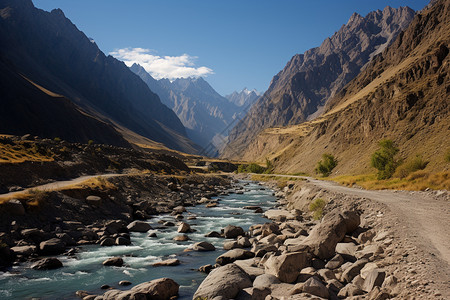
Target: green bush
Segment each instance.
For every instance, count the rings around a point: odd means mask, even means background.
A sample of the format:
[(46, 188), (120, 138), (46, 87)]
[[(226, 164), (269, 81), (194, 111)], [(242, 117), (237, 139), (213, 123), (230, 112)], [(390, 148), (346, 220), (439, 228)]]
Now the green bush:
[(330, 175), (332, 170), (336, 167), (337, 163), (338, 163), (336, 158), (333, 155), (324, 153), (322, 156), (322, 160), (319, 161), (315, 170), (317, 174), (321, 173), (323, 177), (329, 176)]
[(395, 156), (399, 150), (394, 144), (391, 140), (386, 139), (380, 141), (379, 144), (380, 149), (373, 153), (371, 157), (371, 166), (378, 170), (377, 176), (379, 180), (391, 178), (395, 171), (399, 163), (395, 158)]
[(321, 219), (323, 214), (323, 210), (326, 204), (326, 203), (322, 198), (318, 198), (314, 200), (314, 201), (310, 203), (309, 208), (310, 211), (313, 212), (313, 217), (315, 220), (319, 220)]
[(425, 169), (425, 168), (429, 162), (424, 160), (421, 155), (416, 155), (416, 157), (411, 160), (407, 161), (403, 164), (399, 166), (396, 170), (394, 175), (397, 177), (401, 178), (405, 178), (410, 174), (416, 171)]
[(239, 165), (237, 171), (237, 173), (252, 173), (261, 174), (265, 172), (266, 170), (267, 169), (255, 163), (252, 163), (247, 165), (243, 164)]
[(274, 167), (272, 162), (267, 158), (266, 159), (266, 168), (264, 172), (265, 174), (269, 174), (273, 173), (273, 171)]

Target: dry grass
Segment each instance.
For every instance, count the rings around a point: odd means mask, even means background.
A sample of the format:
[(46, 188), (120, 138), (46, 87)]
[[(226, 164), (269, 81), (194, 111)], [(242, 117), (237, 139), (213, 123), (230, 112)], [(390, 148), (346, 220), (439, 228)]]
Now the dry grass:
[(422, 191), (428, 188), (435, 190), (442, 190), (440, 189), (450, 190), (450, 172), (448, 171), (435, 173), (431, 173), (426, 171), (421, 170), (412, 173), (404, 178), (393, 178), (385, 180), (377, 180), (376, 174), (360, 175), (346, 175), (327, 179), (349, 186), (357, 185), (367, 189), (375, 190), (388, 189)]
[(19, 142), (15, 144), (2, 143), (0, 142), (0, 163), (21, 163), (27, 161), (33, 161), (40, 162), (49, 161), (53, 161), (53, 154), (38, 148), (37, 144), (32, 144), (28, 142)]
[(251, 180), (258, 181), (276, 181), (277, 183), (278, 188), (282, 189), (287, 186), (289, 181), (303, 181), (306, 179), (295, 177), (282, 177), (274, 175), (252, 175), (251, 178)]

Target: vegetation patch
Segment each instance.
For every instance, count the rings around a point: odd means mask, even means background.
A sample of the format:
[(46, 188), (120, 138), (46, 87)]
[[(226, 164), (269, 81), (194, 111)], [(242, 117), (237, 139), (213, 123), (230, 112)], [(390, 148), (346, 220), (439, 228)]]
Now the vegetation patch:
[(0, 139), (0, 163), (21, 163), (27, 161), (54, 161), (54, 153), (43, 147), (38, 144), (32, 142), (24, 141), (17, 142), (13, 142), (7, 139)]
[(399, 150), (394, 144), (391, 140), (386, 139), (379, 142), (379, 148), (376, 152), (372, 154), (371, 159), (371, 166), (378, 169), (377, 178), (381, 180), (391, 178), (400, 162), (394, 158), (396, 154), (397, 154)]
[(416, 155), (416, 157), (402, 164), (398, 167), (397, 168), (394, 174), (394, 177), (405, 178), (410, 174), (420, 170), (426, 169), (425, 168), (429, 162), (424, 160), (421, 155)]
[(317, 174), (322, 174), (323, 177), (326, 177), (330, 175), (332, 171), (337, 165), (337, 159), (332, 155), (326, 153), (322, 155), (322, 159), (318, 162), (315, 170)]
[(313, 214), (313, 218), (316, 220), (320, 220), (322, 218), (323, 214), (323, 210), (326, 204), (325, 200), (321, 198), (317, 198), (310, 203), (309, 208), (310, 212), (314, 213)]

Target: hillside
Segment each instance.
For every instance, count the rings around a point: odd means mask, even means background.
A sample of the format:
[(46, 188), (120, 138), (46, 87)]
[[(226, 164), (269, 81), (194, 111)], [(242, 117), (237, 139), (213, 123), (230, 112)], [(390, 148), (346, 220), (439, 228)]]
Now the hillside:
[(229, 143), (222, 153), (224, 157), (235, 158), (247, 146), (252, 144), (255, 136), (265, 128), (299, 124), (308, 120), (313, 119), (322, 113), (323, 107), (342, 87), (359, 74), (361, 70), (373, 56), (382, 51), (392, 42), (399, 33), (408, 26), (414, 15), (414, 11), (407, 7), (393, 8), (387, 7), (382, 11), (374, 11), (363, 17), (356, 13), (331, 37), (324, 40), (320, 47), (311, 49), (302, 54), (294, 55), (284, 68), (273, 78), (268, 90), (264, 94), (254, 105), (242, 121), (230, 132)]
[(368, 66), (338, 94), (328, 102), (324, 114), (315, 120), (294, 126), (267, 129), (245, 150), (244, 159), (251, 160), (263, 160), (267, 157), (274, 161), (277, 171), (290, 172), (306, 171), (312, 173), (316, 163), (323, 153), (332, 153), (340, 161), (333, 174), (374, 172), (369, 166), (371, 153), (375, 151), (378, 141), (384, 138), (392, 139), (400, 149), (399, 156), (406, 160), (418, 154), (430, 162), (425, 170), (449, 170), (449, 164), (445, 162), (445, 153), (450, 149), (449, 130), (450, 126), (449, 109), (450, 87), (449, 82), (450, 4), (450, 0), (441, 0), (433, 6), (417, 14), (410, 26), (381, 54), (376, 56)]
[(245, 88), (239, 92), (235, 91), (234, 92), (230, 94), (225, 96), (229, 101), (237, 105), (237, 106), (245, 108), (250, 106), (259, 98), (260, 94), (255, 89), (253, 90), (249, 90)]
[[(172, 148), (189, 152), (196, 152), (195, 145), (187, 139), (185, 128), (175, 114), (161, 102), (157, 96), (134, 74), (121, 62), (110, 56), (105, 56), (103, 52), (58, 9), (48, 12), (35, 8), (30, 0), (1, 0), (0, 5), (0, 56), (3, 61), (7, 61), (17, 72), (42, 87), (68, 99), (82, 110), (104, 121), (121, 127)], [(77, 140), (77, 136), (70, 136), (71, 129), (62, 123), (54, 125), (65, 131), (69, 140)], [(42, 130), (44, 137), (51, 137), (52, 133)], [(0, 132), (7, 133), (7, 128), (0, 128)], [(100, 136), (96, 135), (94, 140), (101, 140)], [(32, 125), (39, 128), (39, 122)], [(15, 134), (29, 133), (26, 131)], [(15, 114), (20, 117), (20, 111)]]

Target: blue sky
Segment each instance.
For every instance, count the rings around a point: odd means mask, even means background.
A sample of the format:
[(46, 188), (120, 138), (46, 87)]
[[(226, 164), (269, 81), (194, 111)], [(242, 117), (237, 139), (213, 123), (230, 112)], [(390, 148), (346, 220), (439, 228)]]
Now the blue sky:
[(345, 0), (341, 1), (331, 0), (322, 1), (282, 0), (273, 1), (257, 0), (223, 0), (135, 0), (131, 1), (119, 0), (32, 0), (36, 7), (49, 11), (55, 8), (61, 8), (69, 19), (89, 37), (93, 38), (103, 52), (124, 58), (142, 58), (154, 72), (154, 77), (172, 77), (194, 75), (202, 75), (220, 94), (224, 95), (245, 87), (265, 91), (274, 75), (279, 72), (293, 55), (320, 45), (325, 38), (331, 35), (347, 22), (354, 11), (364, 16), (370, 11), (383, 8), (388, 5), (393, 7), (408, 6), (418, 11), (427, 4), (429, 0)]

